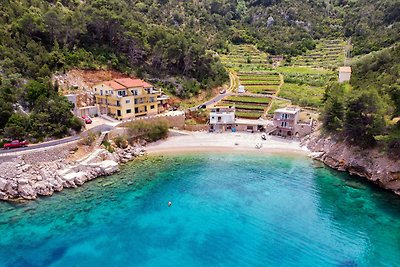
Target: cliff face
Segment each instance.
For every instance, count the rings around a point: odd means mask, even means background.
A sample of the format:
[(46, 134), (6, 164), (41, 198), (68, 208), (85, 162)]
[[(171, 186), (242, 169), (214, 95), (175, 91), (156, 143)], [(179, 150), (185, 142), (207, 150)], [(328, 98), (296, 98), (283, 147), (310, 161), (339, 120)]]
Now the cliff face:
[(384, 154), (375, 149), (362, 150), (358, 147), (352, 146), (344, 142), (333, 137), (325, 137), (315, 132), (302, 142), (313, 152), (311, 156), (315, 159), (323, 162), (330, 167), (342, 171), (347, 171), (351, 174), (364, 177), (383, 188), (390, 190), (400, 196), (400, 161), (396, 161), (391, 159)]

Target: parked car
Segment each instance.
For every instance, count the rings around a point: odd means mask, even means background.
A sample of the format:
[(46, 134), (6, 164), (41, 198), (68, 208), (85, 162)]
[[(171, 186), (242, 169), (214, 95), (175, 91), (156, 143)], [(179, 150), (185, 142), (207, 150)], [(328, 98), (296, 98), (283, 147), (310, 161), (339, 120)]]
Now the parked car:
[(91, 124), (92, 122), (91, 118), (88, 116), (82, 116), (82, 118), (86, 124)]
[(26, 141), (12, 140), (14, 141), (8, 142), (10, 143), (6, 143), (3, 145), (3, 149), (7, 149), (16, 148), (24, 147), (28, 146), (29, 143)]
[(226, 90), (224, 89), (222, 90), (220, 90), (220, 94), (225, 94), (226, 92)]
[(202, 104), (203, 105), (199, 105), (198, 108), (199, 109), (205, 109), (206, 107), (206, 105)]

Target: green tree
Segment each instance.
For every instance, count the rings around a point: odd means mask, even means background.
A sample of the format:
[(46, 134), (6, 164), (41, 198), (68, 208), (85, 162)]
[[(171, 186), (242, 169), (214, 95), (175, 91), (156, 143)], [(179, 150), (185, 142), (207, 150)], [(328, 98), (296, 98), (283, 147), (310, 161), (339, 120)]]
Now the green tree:
[(344, 126), (344, 131), (350, 142), (365, 147), (369, 147), (376, 144), (375, 136), (382, 133), (385, 125), (384, 114), (384, 107), (385, 105), (376, 90), (362, 90), (364, 91), (354, 92), (354, 95), (349, 98), (346, 103)]
[(9, 119), (4, 129), (4, 136), (11, 139), (18, 139), (20, 140), (25, 138), (27, 134), (27, 130), (29, 129), (29, 124), (30, 124), (28, 116), (20, 113), (14, 113)]

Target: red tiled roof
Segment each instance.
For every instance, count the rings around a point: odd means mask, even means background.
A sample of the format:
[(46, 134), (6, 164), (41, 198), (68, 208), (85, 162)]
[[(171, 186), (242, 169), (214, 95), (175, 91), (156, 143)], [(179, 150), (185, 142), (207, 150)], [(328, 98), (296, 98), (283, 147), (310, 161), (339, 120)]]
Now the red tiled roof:
[(145, 88), (152, 87), (154, 86), (148, 83), (143, 81), (142, 84), (142, 86)]
[(123, 78), (121, 79), (115, 79), (114, 81), (128, 88), (135, 87), (151, 87), (153, 86), (140, 79)]
[(126, 87), (112, 80), (113, 81), (109, 81), (103, 82), (103, 84), (110, 87), (114, 90), (119, 90), (126, 89)]

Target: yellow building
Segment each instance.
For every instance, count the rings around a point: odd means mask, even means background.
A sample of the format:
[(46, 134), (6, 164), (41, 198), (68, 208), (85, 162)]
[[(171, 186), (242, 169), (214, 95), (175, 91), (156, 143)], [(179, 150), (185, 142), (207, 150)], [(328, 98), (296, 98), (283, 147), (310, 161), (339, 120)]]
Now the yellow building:
[(142, 116), (154, 115), (158, 113), (158, 104), (157, 99), (159, 92), (155, 90), (151, 84), (139, 79), (124, 78), (122, 79), (118, 79), (107, 81), (93, 87), (93, 92), (95, 95), (96, 103), (99, 107), (100, 114), (105, 114), (121, 120)]

